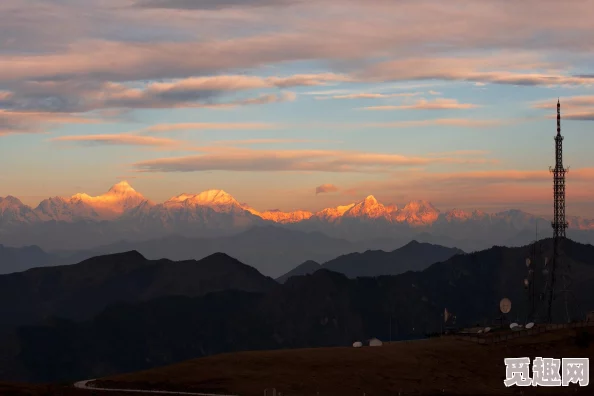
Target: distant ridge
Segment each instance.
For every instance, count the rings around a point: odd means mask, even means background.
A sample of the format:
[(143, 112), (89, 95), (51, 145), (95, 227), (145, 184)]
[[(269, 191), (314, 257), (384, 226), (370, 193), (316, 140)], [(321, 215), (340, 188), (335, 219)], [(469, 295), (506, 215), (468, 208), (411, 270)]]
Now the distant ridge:
[(322, 264), (322, 268), (342, 273), (351, 278), (362, 277), (367, 276), (372, 277), (386, 275), (397, 275), (409, 271), (421, 271), (427, 268), (432, 264), (449, 259), (453, 256), (465, 253), (461, 250), (456, 248), (450, 248), (432, 244), (418, 242), (414, 240), (402, 247), (391, 252), (387, 252), (379, 250), (374, 251), (370, 250), (363, 253), (353, 253), (339, 257), (335, 259)]
[(322, 268), (320, 264), (314, 261), (309, 260), (301, 264), (292, 270), (280, 277), (275, 280), (280, 283), (285, 283), (290, 277), (297, 276), (311, 274)]

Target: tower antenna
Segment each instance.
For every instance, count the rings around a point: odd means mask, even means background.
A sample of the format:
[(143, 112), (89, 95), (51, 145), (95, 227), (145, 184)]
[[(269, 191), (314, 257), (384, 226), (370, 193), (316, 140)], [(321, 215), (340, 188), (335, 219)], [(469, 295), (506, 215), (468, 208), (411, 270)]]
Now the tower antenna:
[[(551, 223), (553, 230), (553, 250), (551, 272), (550, 286), (548, 292), (547, 321), (552, 323), (552, 306), (557, 294), (563, 294), (566, 314), (568, 322), (571, 321), (567, 299), (567, 295), (570, 291), (569, 267), (562, 262), (560, 253), (562, 241), (566, 239), (566, 229), (568, 225), (565, 214), (566, 203), (565, 198), (565, 186), (566, 180), (565, 176), (568, 171), (563, 165), (563, 142), (564, 138), (561, 134), (561, 108), (560, 101), (558, 98), (557, 109), (557, 133), (554, 138), (555, 144), (555, 166), (548, 169), (553, 175), (554, 211), (553, 221)], [(562, 289), (556, 291), (555, 288), (558, 275), (563, 283)]]

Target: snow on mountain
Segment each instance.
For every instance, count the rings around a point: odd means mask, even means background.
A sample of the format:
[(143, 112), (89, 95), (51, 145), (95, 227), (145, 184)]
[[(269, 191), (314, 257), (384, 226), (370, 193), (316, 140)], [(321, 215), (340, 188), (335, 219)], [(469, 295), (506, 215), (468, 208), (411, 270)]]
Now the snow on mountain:
[(71, 197), (71, 202), (75, 202), (79, 200), (91, 207), (104, 219), (115, 218), (122, 214), (126, 211), (135, 208), (144, 203), (151, 205), (152, 203), (131, 187), (128, 182), (123, 181), (111, 187), (109, 191), (102, 195), (93, 197), (81, 192)]
[(396, 221), (403, 223), (405, 222), (412, 226), (425, 226), (433, 224), (438, 218), (440, 214), (440, 211), (434, 207), (431, 203), (424, 200), (415, 200), (410, 202), (401, 210), (396, 213)]
[(357, 203), (351, 208), (346, 211), (343, 216), (346, 217), (350, 217), (372, 219), (377, 219), (382, 218), (390, 221), (394, 212), (393, 210), (396, 209), (397, 211), (397, 207), (393, 206), (389, 208), (378, 202), (374, 196), (370, 195), (363, 200)]
[[(421, 231), (458, 238), (491, 238), (496, 235), (500, 238), (512, 236), (523, 230), (534, 230), (550, 220), (518, 210), (511, 210), (490, 214), (484, 212), (455, 209), (441, 212), (429, 202), (422, 200), (411, 201), (401, 208), (394, 205), (385, 205), (371, 195), (357, 202), (321, 210), (315, 213), (303, 210), (285, 212), (278, 210), (259, 211), (239, 201), (223, 190), (213, 189), (194, 194), (186, 193), (173, 197), (162, 203), (156, 204), (146, 199), (126, 182), (120, 182), (109, 189), (105, 194), (93, 196), (83, 193), (76, 194), (69, 198), (55, 197), (44, 200), (34, 210), (14, 197), (0, 198), (0, 231), (9, 233), (14, 225), (34, 225), (40, 222), (56, 221), (75, 224), (80, 221), (92, 221), (97, 224), (106, 220), (105, 225), (114, 229), (106, 232), (103, 228), (91, 231), (101, 234), (118, 232), (131, 238), (139, 238), (177, 233), (184, 235), (220, 235), (233, 233), (254, 226), (274, 223), (308, 232), (313, 231), (325, 232), (347, 239), (386, 237), (407, 237)], [(586, 231), (594, 229), (594, 220), (568, 216), (570, 230)], [(70, 227), (77, 232), (87, 232), (85, 228)], [(37, 230), (41, 233), (42, 228), (30, 228), (27, 232)], [(24, 228), (23, 239), (27, 235)]]
[(84, 220), (101, 220), (99, 213), (91, 206), (86, 203), (81, 199), (77, 197), (68, 198), (58, 197), (54, 197), (43, 200), (34, 210), (34, 211), (42, 221), (51, 221), (74, 222)]
[(266, 220), (272, 221), (276, 223), (284, 224), (288, 224), (297, 223), (306, 220), (310, 218), (314, 215), (312, 212), (300, 210), (289, 212), (283, 212), (277, 209), (273, 210), (269, 210), (264, 212), (258, 212), (248, 207), (247, 211), (248, 210), (252, 213)]
[(575, 216), (567, 216), (566, 220), (567, 220), (569, 228), (584, 230), (594, 230), (594, 219), (587, 219)]
[(334, 222), (341, 218), (346, 212), (355, 206), (354, 202), (353, 204), (343, 206), (339, 206), (334, 208), (327, 208), (320, 211), (316, 213), (313, 217), (318, 220), (329, 222)]
[(24, 223), (28, 224), (39, 220), (37, 214), (28, 206), (23, 204), (19, 199), (12, 196), (8, 196), (4, 198), (0, 197), (0, 225), (6, 225)]
[(84, 220), (92, 220), (96, 221), (107, 220), (113, 220), (119, 217), (126, 211), (134, 208), (145, 202), (151, 203), (139, 193), (134, 190), (127, 182), (123, 181), (111, 187), (107, 193), (97, 196), (91, 196), (85, 193), (78, 193), (69, 198), (59, 197), (53, 197), (42, 201), (34, 211), (43, 221), (56, 220), (54, 221), (73, 222)]

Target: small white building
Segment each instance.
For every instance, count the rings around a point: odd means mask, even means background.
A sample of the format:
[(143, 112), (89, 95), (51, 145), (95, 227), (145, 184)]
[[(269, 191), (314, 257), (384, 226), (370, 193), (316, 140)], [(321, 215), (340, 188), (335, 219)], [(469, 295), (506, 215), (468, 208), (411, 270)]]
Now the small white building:
[(369, 346), (381, 346), (383, 345), (382, 341), (376, 338), (373, 338), (369, 340)]
[(358, 341), (353, 343), (353, 347), (358, 348), (359, 348), (363, 346), (362, 342)]

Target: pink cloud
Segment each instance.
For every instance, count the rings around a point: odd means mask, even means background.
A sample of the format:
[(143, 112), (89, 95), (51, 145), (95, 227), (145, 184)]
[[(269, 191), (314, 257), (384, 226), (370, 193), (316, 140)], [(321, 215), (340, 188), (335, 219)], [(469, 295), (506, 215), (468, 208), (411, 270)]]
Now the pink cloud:
[(432, 101), (429, 101), (425, 99), (421, 99), (415, 103), (410, 105), (396, 105), (363, 107), (366, 110), (441, 110), (464, 109), (470, 109), (478, 107), (478, 105), (461, 103), (454, 99), (439, 98)]
[(72, 142), (90, 145), (119, 145), (142, 146), (177, 146), (181, 143), (171, 139), (148, 136), (143, 136), (124, 134), (107, 134), (105, 135), (93, 135), (71, 136), (63, 136), (50, 139), (50, 141), (57, 142)]
[(332, 184), (324, 184), (317, 187), (316, 188), (316, 194), (337, 192), (339, 189), (338, 187)]
[(68, 114), (41, 112), (27, 112), (9, 111), (0, 109), (0, 136), (9, 134), (20, 133), (41, 133), (61, 124), (83, 124), (96, 123), (100, 122), (99, 120), (75, 115)]
[(354, 173), (384, 173), (396, 168), (424, 165), (433, 163), (450, 164), (487, 164), (493, 161), (480, 158), (440, 157), (412, 157), (394, 154), (372, 153), (356, 151), (321, 150), (257, 150), (235, 147), (218, 147), (200, 147), (192, 149), (202, 154), (182, 157), (163, 158), (135, 163), (134, 167), (143, 172), (185, 172), (215, 170), (238, 171), (292, 171)]
[(143, 129), (137, 132), (144, 133), (155, 133), (194, 130), (268, 130), (282, 127), (281, 125), (266, 123), (175, 123), (173, 124), (157, 124)]
[(356, 93), (352, 94), (336, 95), (328, 97), (317, 97), (316, 99), (320, 100), (329, 99), (382, 99), (398, 97), (407, 97), (416, 96), (421, 94), (421, 92), (415, 92), (411, 93), (394, 93), (390, 94), (372, 93)]
[(449, 126), (473, 128), (481, 128), (494, 127), (508, 124), (517, 121), (513, 120), (490, 119), (476, 119), (454, 118), (449, 118), (445, 119), (422, 120), (406, 121), (381, 122), (371, 123), (362, 123), (340, 124), (334, 125), (343, 128), (409, 128), (431, 126)]

